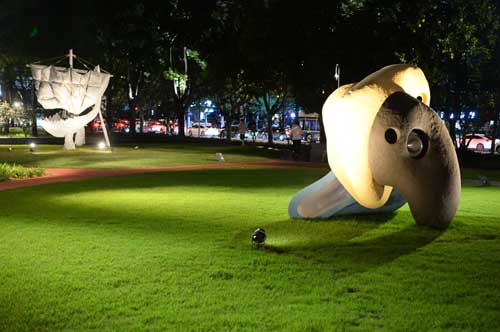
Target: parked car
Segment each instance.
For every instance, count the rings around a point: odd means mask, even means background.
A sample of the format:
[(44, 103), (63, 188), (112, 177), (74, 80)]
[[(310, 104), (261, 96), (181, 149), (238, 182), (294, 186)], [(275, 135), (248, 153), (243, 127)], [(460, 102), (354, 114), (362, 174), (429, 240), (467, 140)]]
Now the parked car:
[[(273, 130), (273, 142), (290, 140), (290, 135), (289, 130), (285, 130), (284, 132), (280, 132), (277, 128), (277, 130)], [(268, 139), (268, 135), (267, 128), (262, 128), (264, 129), (259, 130), (256, 135), (256, 139), (267, 141)]]
[(494, 149), (495, 153), (500, 155), (500, 138), (497, 137), (495, 140), (495, 147)]
[(220, 132), (218, 128), (212, 127), (211, 125), (199, 124), (193, 124), (192, 127), (188, 128), (188, 133), (187, 131), (188, 136), (193, 137), (214, 137), (219, 136)]
[(125, 119), (118, 119), (114, 124), (113, 128), (113, 132), (126, 132), (128, 129), (129, 125), (129, 121)]
[(463, 142), (468, 150), (472, 150), (478, 152), (486, 152), (491, 151), (492, 140), (491, 137), (487, 136), (483, 134), (467, 134), (465, 137), (465, 141), (461, 138), (457, 138), (457, 146), (460, 147)]
[[(231, 126), (231, 137), (234, 138), (239, 139), (240, 135), (239, 134), (239, 125), (238, 121), (235, 125), (234, 122)], [(219, 134), (219, 138), (226, 138), (226, 128), (221, 128)], [(245, 135), (245, 138), (248, 139), (252, 139), (252, 133), (250, 129), (251, 128), (247, 128)]]
[[(96, 118), (90, 124), (90, 131), (94, 133), (102, 133), (102, 129), (101, 122), (100, 120)], [(106, 124), (106, 120), (104, 118), (104, 124)]]
[(160, 121), (150, 121), (146, 123), (145, 123), (143, 127), (143, 132), (145, 133), (149, 133), (166, 134), (167, 128), (165, 124)]
[(320, 141), (320, 131), (318, 130), (304, 130), (304, 140), (307, 142), (312, 143), (316, 143)]
[[(291, 140), (291, 129), (289, 128), (287, 128), (283, 131), (276, 130), (277, 138), (281, 141)], [(277, 139), (275, 137), (275, 134), (273, 134), (273, 139)]]

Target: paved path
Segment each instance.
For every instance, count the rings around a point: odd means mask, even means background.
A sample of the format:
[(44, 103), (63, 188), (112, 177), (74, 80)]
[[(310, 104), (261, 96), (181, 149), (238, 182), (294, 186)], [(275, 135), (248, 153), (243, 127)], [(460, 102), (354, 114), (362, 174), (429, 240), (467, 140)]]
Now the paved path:
[(323, 166), (307, 163), (301, 163), (277, 160), (266, 162), (234, 162), (216, 163), (192, 165), (170, 166), (147, 168), (121, 169), (81, 169), (59, 168), (45, 168), (47, 176), (16, 180), (9, 180), (0, 182), (0, 191), (23, 187), (28, 187), (54, 183), (66, 182), (92, 178), (99, 177), (122, 175), (170, 171), (208, 169), (234, 168), (241, 167), (264, 167), (287, 168), (312, 169), (321, 170)]
[[(323, 164), (296, 162), (276, 160), (265, 162), (239, 162), (217, 163), (190, 165), (172, 166), (168, 166), (148, 168), (120, 169), (87, 169), (65, 168), (45, 168), (47, 176), (17, 180), (9, 180), (0, 182), (0, 191), (17, 188), (35, 186), (47, 184), (73, 181), (100, 177), (157, 172), (187, 170), (210, 169), (232, 168), (243, 167), (262, 167), (289, 168), (313, 170), (320, 170), (329, 171)], [(481, 185), (480, 179), (462, 179), (462, 183), (477, 185)], [(491, 186), (500, 187), (500, 181), (490, 181)]]

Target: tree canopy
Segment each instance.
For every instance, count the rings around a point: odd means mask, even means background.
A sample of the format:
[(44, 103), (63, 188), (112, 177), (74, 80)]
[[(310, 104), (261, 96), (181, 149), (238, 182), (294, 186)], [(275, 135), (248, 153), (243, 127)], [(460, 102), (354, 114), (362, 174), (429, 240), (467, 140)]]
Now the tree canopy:
[(290, 100), (307, 112), (320, 112), (325, 98), (338, 86), (333, 73), (337, 64), (341, 67), (340, 84), (356, 82), (368, 74), (386, 65), (398, 62), (416, 64), (426, 72), (432, 91), (432, 105), (450, 121), (468, 109), (481, 109), (483, 118), (498, 123), (499, 108), (498, 53), (499, 46), (500, 2), (492, 0), (453, 0), (408, 2), (400, 0), (337, 0), (305, 3), (280, 0), (239, 1), (231, 0), (105, 1), (91, 0), (77, 3), (60, 0), (22, 0), (18, 1), (2, 1), (0, 15), (0, 61), (0, 74), (4, 86), (12, 79), (6, 67), (17, 58), (17, 63), (58, 56), (73, 48), (80, 55), (102, 65), (115, 75), (110, 85), (111, 97), (117, 104), (126, 102), (132, 120), (147, 106), (170, 110), (180, 118), (194, 100), (204, 97), (214, 98), (228, 117), (235, 116), (246, 106), (259, 101), (268, 114), (268, 122)]

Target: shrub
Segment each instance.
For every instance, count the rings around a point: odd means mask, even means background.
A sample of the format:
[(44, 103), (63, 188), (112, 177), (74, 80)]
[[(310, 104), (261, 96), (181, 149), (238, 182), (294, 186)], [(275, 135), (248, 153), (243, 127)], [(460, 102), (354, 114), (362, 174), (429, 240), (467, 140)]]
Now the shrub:
[(15, 164), (2, 163), (0, 166), (0, 181), (2, 181), (10, 178), (15, 179), (19, 179), (36, 177), (44, 175), (44, 170), (41, 168), (30, 168)]

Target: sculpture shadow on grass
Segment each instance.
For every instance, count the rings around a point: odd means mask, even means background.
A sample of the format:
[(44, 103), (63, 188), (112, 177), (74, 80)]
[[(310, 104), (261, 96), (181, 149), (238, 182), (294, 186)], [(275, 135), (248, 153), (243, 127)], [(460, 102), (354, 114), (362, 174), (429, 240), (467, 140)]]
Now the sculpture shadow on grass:
[[(334, 273), (358, 273), (390, 263), (399, 258), (410, 254), (430, 244), (442, 234), (442, 230), (432, 229), (411, 224), (402, 228), (398, 224), (404, 220), (412, 220), (411, 214), (406, 210), (394, 213), (366, 216), (342, 217), (320, 222), (296, 222), (284, 221), (264, 227), (268, 232), (268, 242), (263, 249), (270, 253), (292, 255), (302, 259), (312, 260), (321, 264), (334, 265)], [(295, 237), (289, 236), (294, 233)]]

